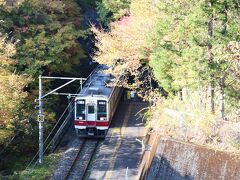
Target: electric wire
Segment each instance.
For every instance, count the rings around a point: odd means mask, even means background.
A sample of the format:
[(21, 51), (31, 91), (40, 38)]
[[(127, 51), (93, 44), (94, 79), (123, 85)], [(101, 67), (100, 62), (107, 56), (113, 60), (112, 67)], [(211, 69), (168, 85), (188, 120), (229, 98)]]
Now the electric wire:
[[(51, 131), (48, 135), (43, 144), (43, 145), (47, 145), (45, 144), (49, 141), (48, 140), (51, 136), (55, 129), (59, 123), (61, 119), (65, 113), (68, 108), (70, 104), (69, 104), (62, 114), (61, 116)], [(28, 169), (30, 167), (32, 163), (39, 154), (39, 151), (38, 151), (30, 162), (27, 167)], [(65, 122), (66, 119), (68, 119), (69, 115), (73, 112), (71, 111), (67, 116), (63, 122)], [(48, 147), (49, 147), (52, 141), (52, 139), (47, 146)], [(46, 148), (44, 151), (45, 154), (46, 150)]]
[[(70, 105), (71, 105), (74, 100), (73, 98), (65, 109), (63, 113), (61, 115), (57, 122), (48, 135), (43, 144), (44, 146), (48, 140), (51, 136), (55, 129), (58, 125), (60, 121), (68, 109)], [(35, 159), (39, 154), (39, 151), (38, 151), (28, 165), (27, 168), (29, 168)], [(67, 116), (64, 121), (68, 118), (69, 114), (73, 113), (71, 111)], [(81, 86), (80, 86), (76, 92), (76, 93), (80, 90)], [(34, 168), (36, 164), (35, 162), (34, 166)], [(50, 142), (49, 144), (46, 146), (49, 146)], [(44, 153), (46, 150), (45, 148), (45, 150)]]
[[(44, 146), (46, 144), (47, 140), (51, 137), (51, 133), (55, 131), (54, 130), (57, 126), (61, 119), (64, 115), (68, 109), (71, 104), (72, 104), (74, 100), (73, 98), (65, 109), (64, 111), (51, 131), (48, 135), (44, 142)], [(39, 154), (39, 150), (32, 159), (25, 169), (27, 169), (31, 166), (33, 162)], [(82, 85), (86, 83), (87, 82), (90, 77), (91, 79), (91, 77), (93, 73), (97, 68), (97, 67), (93, 69), (93, 70), (86, 79), (86, 81), (84, 81)], [(72, 112), (74, 110), (72, 109), (70, 113), (69, 111), (69, 113), (63, 122), (63, 124)], [(80, 86), (77, 90), (75, 94), (79, 92), (82, 86)], [(47, 147), (49, 147), (51, 144), (52, 140), (51, 140), (46, 147)], [(37, 163), (37, 161), (36, 161), (33, 166), (33, 170), (34, 169)], [(47, 149), (48, 148), (45, 148), (44, 152), (42, 153), (45, 153)]]

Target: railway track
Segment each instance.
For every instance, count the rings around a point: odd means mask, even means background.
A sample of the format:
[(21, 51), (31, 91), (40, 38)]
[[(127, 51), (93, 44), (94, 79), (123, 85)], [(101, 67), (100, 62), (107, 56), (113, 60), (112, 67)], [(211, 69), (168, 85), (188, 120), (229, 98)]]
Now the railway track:
[(84, 140), (83, 140), (74, 159), (70, 162), (70, 167), (69, 165), (68, 171), (63, 179), (68, 180), (77, 179), (75, 180), (80, 180), (86, 178), (87, 172), (88, 169), (93, 156), (94, 155), (99, 143), (99, 140), (86, 139)]

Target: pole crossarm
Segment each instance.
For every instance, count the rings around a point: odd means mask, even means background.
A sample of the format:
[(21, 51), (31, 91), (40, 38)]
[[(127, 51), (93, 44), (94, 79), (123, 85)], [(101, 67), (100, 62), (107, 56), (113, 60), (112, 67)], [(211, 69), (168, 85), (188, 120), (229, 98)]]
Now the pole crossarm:
[(88, 79), (86, 78), (81, 78), (67, 77), (53, 77), (45, 76), (41, 76), (42, 79), (55, 79), (68, 80), (83, 80), (84, 81)]
[(41, 76), (42, 79), (56, 79), (67, 80), (71, 80), (61, 86), (57, 88), (56, 88), (48, 93), (42, 96), (42, 99), (47, 96), (54, 93), (56, 91), (75, 81), (76, 80), (80, 80), (81, 82), (86, 80), (86, 78), (78, 78), (64, 77), (53, 77), (45, 76)]
[[(43, 98), (51, 94), (58, 94), (56, 91), (60, 89), (77, 80), (81, 81), (80, 82), (81, 88), (82, 91), (82, 83), (88, 79), (86, 78), (81, 78), (63, 77), (57, 77), (41, 76), (40, 74), (39, 79), (39, 100), (38, 98), (39, 104), (39, 110), (38, 119), (37, 117), (39, 124), (39, 163), (42, 164), (43, 162), (43, 124), (44, 120), (43, 107)], [(42, 80), (45, 79), (56, 79), (65, 80), (69, 80), (69, 81), (62, 85), (58, 87), (44, 95), (43, 96), (42, 89)], [(68, 94), (69, 96), (71, 95), (69, 94)]]
[(65, 93), (61, 93), (55, 92), (51, 94), (57, 95), (68, 96), (69, 96), (69, 95), (73, 97), (81, 95), (79, 92), (79, 94)]
[(42, 99), (47, 96), (60, 89), (73, 82), (74, 81), (76, 80), (74, 79), (70, 81), (57, 88), (56, 88), (48, 93), (42, 96)]

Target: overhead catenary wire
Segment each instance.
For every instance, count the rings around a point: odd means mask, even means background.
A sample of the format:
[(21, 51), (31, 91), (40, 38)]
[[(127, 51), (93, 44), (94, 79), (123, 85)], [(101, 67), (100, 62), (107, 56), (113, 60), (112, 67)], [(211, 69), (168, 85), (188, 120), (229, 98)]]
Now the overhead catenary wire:
[(10, 145), (18, 134), (17, 132), (10, 140), (2, 150), (0, 151), (0, 155), (4, 154), (3, 153)]
[[(62, 114), (61, 117), (60, 117), (55, 125), (48, 135), (44, 142), (44, 147), (48, 141), (48, 140), (51, 136), (55, 129), (58, 125), (60, 121), (66, 112), (68, 108), (72, 102), (70, 103), (69, 104)], [(32, 163), (38, 155), (39, 153), (38, 151), (33, 158), (27, 166), (28, 169), (30, 167)], [(67, 119), (72, 112), (72, 110), (67, 116), (63, 122)], [(52, 141), (51, 140), (47, 146), (48, 148), (49, 146), (50, 145)], [(44, 151), (45, 154), (46, 150), (46, 148)]]
[[(72, 103), (73, 103), (74, 99), (73, 98), (65, 109), (64, 111), (51, 131), (50, 132), (44, 142), (44, 146), (46, 144), (48, 140), (51, 136), (51, 133), (53, 133), (55, 129), (58, 125), (61, 119), (64, 115)], [(27, 166), (26, 169), (28, 169), (32, 164), (35, 159), (39, 154), (39, 151), (38, 151)], [(89, 74), (90, 75), (86, 78), (75, 78), (73, 79), (78, 79), (85, 80), (83, 84), (90, 78), (91, 80), (91, 76), (97, 67)], [(66, 120), (72, 112), (74, 110), (72, 109), (67, 116), (63, 122), (67, 121)], [(82, 87), (82, 84), (77, 90), (75, 94), (77, 94)], [(51, 144), (52, 140), (51, 140), (46, 147), (49, 147)], [(34, 169), (37, 163), (37, 161), (36, 161), (33, 166)], [(69, 79), (67, 78), (61, 77), (61, 79)], [(48, 77), (48, 79), (51, 79), (51, 77)], [(44, 151), (45, 154), (47, 148)], [(46, 78), (44, 75), (43, 78)], [(54, 78), (56, 77), (52, 77), (52, 79)]]
[[(38, 151), (33, 158), (26, 168), (26, 169), (30, 167), (36, 158), (39, 154), (39, 151)], [(45, 149), (44, 150), (43, 155), (45, 153), (52, 144), (53, 140), (53, 137), (50, 142), (47, 144)], [(64, 119), (63, 123), (64, 125), (65, 121), (69, 120), (69, 118), (73, 110), (73, 108), (70, 113), (69, 111), (69, 113), (65, 119)], [(37, 164), (37, 160), (33, 165), (32, 169), (33, 167), (34, 169)], [(45, 139), (44, 144), (45, 145), (47, 141)], [(50, 138), (50, 133), (49, 136)]]
[[(73, 103), (74, 99), (73, 98), (65, 109), (64, 111), (61, 115), (57, 122), (48, 135), (44, 142), (44, 146), (46, 144), (48, 140), (51, 136), (55, 129), (59, 124), (62, 118), (72, 103)], [(26, 169), (30, 167), (32, 163), (38, 155), (39, 153), (38, 151), (33, 158), (27, 166)], [(77, 93), (80, 89), (81, 88), (80, 86), (76, 92)], [(68, 115), (67, 117), (73, 112), (71, 111)], [(36, 164), (35, 162), (34, 166), (34, 168)], [(66, 117), (64, 121), (67, 119)], [(46, 151), (45, 149), (44, 153)], [(48, 144), (47, 146), (49, 146)]]

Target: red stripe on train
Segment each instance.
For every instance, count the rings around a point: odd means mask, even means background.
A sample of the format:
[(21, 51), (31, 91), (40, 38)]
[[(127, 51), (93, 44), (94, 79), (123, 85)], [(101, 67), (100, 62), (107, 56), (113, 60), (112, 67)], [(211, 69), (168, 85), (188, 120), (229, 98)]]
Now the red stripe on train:
[(94, 125), (99, 126), (109, 126), (109, 122), (107, 121), (108, 122), (104, 121), (106, 122), (102, 121), (83, 121), (75, 120), (74, 123), (74, 125), (87, 126), (96, 126)]
[(96, 126), (109, 126), (109, 122), (105, 122), (97, 121), (96, 124)]
[(74, 123), (74, 125), (87, 126), (87, 122), (85, 121), (81, 121), (75, 120)]

